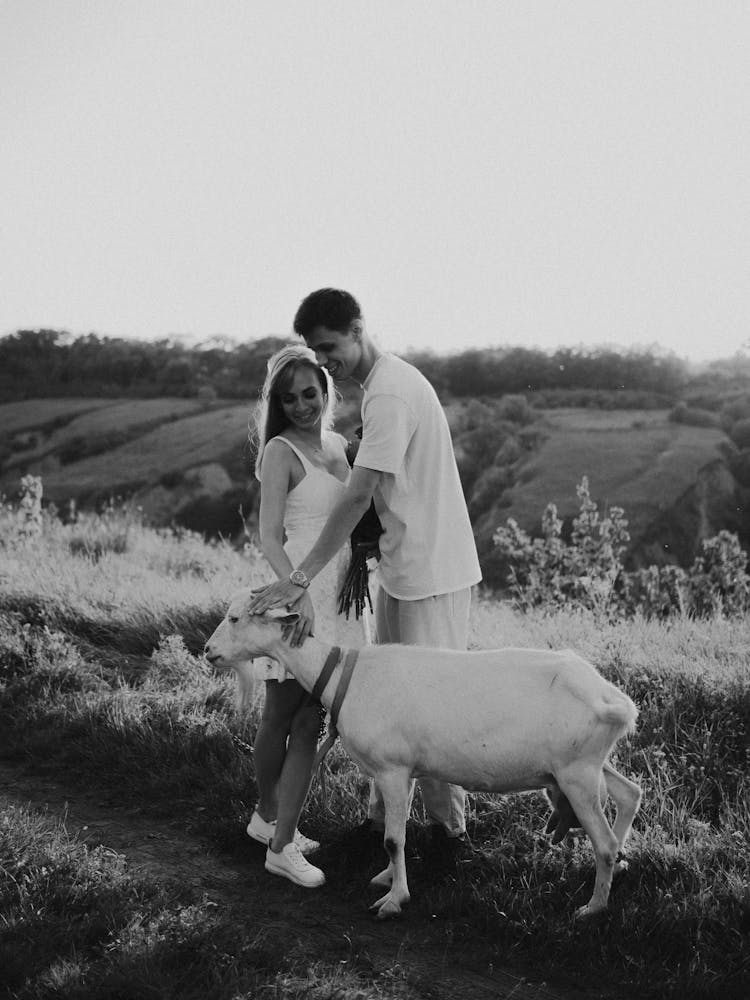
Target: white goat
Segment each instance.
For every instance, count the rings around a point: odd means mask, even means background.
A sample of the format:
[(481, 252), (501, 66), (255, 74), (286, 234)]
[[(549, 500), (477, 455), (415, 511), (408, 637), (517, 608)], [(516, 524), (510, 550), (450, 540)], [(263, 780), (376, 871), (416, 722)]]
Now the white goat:
[[(336, 722), (344, 749), (381, 788), (386, 811), (384, 845), (389, 858), (388, 867), (372, 879), (372, 884), (390, 890), (372, 906), (380, 918), (396, 915), (409, 899), (404, 854), (405, 830), (414, 778), (426, 775), (476, 791), (505, 792), (547, 789), (554, 804), (567, 799), (592, 843), (596, 861), (596, 882), (591, 900), (576, 912), (581, 917), (606, 909), (614, 869), (640, 803), (640, 788), (620, 774), (606, 761), (616, 741), (633, 727), (638, 712), (632, 701), (574, 652), (520, 649), (461, 652), (403, 645), (373, 645), (362, 647)], [(251, 590), (243, 590), (233, 597), (227, 615), (205, 645), (206, 658), (221, 670), (263, 654), (280, 661), (308, 692), (312, 690), (333, 648), (312, 636), (295, 649), (283, 638), (287, 627), (296, 617), (252, 616), (248, 610)], [(320, 696), (323, 704), (330, 711), (344, 667), (339, 662)], [(601, 806), (605, 786), (618, 808), (613, 828), (609, 825)]]

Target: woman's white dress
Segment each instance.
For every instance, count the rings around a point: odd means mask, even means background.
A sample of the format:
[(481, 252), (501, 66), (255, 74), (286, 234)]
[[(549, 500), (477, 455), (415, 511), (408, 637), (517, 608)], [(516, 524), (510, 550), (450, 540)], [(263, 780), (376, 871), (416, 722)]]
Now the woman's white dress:
[[(273, 440), (282, 441), (291, 448), (302, 464), (305, 474), (302, 480), (287, 494), (284, 521), (286, 537), (284, 548), (294, 567), (299, 564), (316, 542), (332, 509), (344, 493), (350, 473), (344, 481), (310, 462), (297, 446), (280, 434)], [(351, 548), (348, 541), (311, 582), (309, 590), (315, 614), (314, 635), (319, 639), (345, 648), (360, 647), (370, 642), (370, 624), (367, 610), (361, 619), (357, 619), (352, 609), (349, 619), (337, 612), (339, 592), (350, 562)], [(274, 660), (264, 659), (261, 663), (261, 676), (266, 680), (283, 681), (294, 677)], [(346, 456), (344, 438), (339, 434), (327, 432), (328, 439)]]

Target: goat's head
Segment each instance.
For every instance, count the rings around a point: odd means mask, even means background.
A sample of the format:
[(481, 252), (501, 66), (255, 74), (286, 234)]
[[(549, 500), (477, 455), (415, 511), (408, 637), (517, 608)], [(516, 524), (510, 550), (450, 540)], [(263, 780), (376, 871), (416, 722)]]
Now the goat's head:
[(220, 671), (228, 670), (239, 664), (268, 653), (281, 636), (285, 627), (295, 621), (297, 616), (281, 611), (273, 611), (263, 615), (252, 615), (248, 609), (253, 592), (250, 588), (244, 588), (233, 595), (225, 617), (206, 642), (204, 648), (205, 657), (214, 668)]

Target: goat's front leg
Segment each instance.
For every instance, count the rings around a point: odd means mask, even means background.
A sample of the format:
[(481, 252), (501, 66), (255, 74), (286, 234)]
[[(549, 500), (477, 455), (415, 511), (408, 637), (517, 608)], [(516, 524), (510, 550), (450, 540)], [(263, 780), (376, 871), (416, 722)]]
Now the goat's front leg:
[[(370, 886), (381, 888), (387, 888), (391, 886), (393, 879), (393, 863), (389, 860), (388, 866), (372, 878), (370, 882)], [(415, 779), (411, 778), (409, 784), (409, 790), (405, 813), (407, 820), (410, 813), (416, 784)], [(383, 807), (383, 814), (385, 814), (385, 807), (382, 799), (382, 795), (378, 790), (378, 799)], [(374, 783), (372, 787), (376, 787)]]
[(385, 809), (385, 826), (384, 845), (389, 858), (389, 866), (372, 880), (371, 884), (378, 886), (390, 885), (390, 890), (370, 907), (371, 911), (377, 911), (377, 919), (384, 919), (399, 914), (403, 905), (409, 901), (405, 862), (405, 833), (409, 800), (410, 776), (403, 771), (389, 771), (376, 777), (383, 798)]

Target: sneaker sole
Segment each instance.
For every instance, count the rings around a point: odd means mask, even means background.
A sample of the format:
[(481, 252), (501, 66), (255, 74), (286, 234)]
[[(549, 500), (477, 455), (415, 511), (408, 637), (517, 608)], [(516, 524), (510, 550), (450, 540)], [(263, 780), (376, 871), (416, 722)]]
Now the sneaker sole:
[(304, 888), (318, 888), (325, 884), (325, 877), (323, 876), (320, 881), (313, 883), (302, 880), (293, 873), (284, 868), (276, 868), (266, 860), (264, 867), (267, 872), (283, 877), (292, 882)]
[(270, 842), (270, 838), (266, 838), (264, 835), (258, 834), (251, 830), (251, 827), (248, 825), (246, 832), (249, 837), (257, 842), (262, 844), (268, 846)]
[[(320, 843), (305, 837), (304, 844), (306, 846), (301, 846), (299, 842), (295, 838), (295, 841), (304, 855), (315, 853), (320, 847)], [(265, 846), (269, 846), (272, 838), (266, 838), (264, 835), (254, 832), (251, 828), (249, 824), (245, 831), (249, 837), (259, 843)]]

